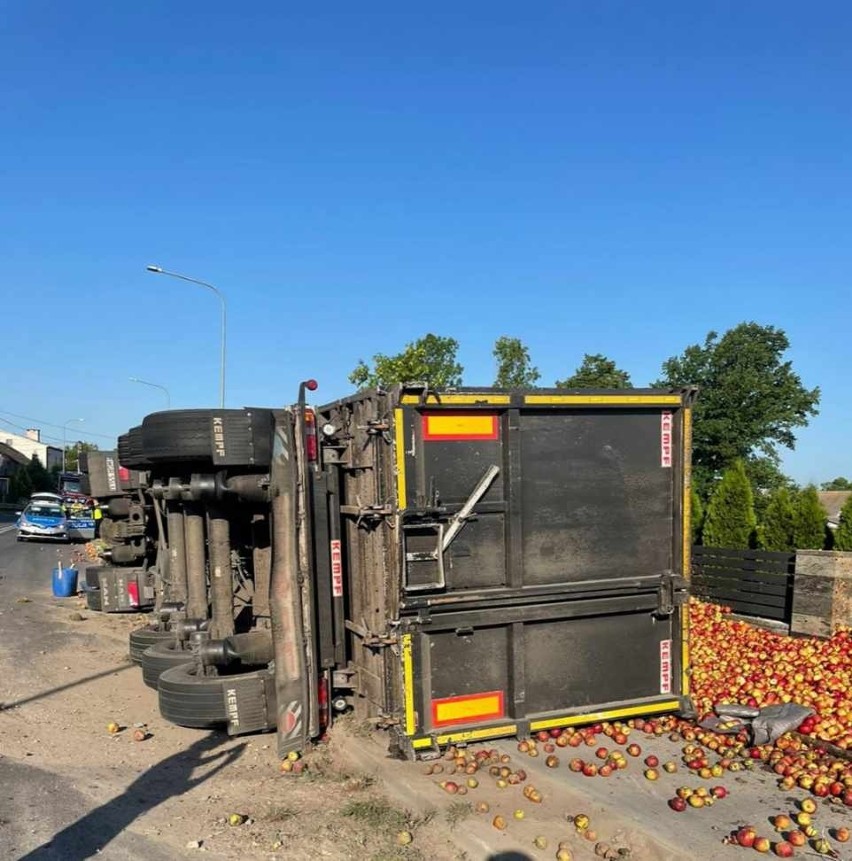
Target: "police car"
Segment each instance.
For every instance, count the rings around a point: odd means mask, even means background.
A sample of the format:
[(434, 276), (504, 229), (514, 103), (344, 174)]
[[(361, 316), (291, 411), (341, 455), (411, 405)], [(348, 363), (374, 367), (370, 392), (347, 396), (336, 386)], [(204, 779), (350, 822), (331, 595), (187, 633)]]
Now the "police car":
[(33, 499), (20, 514), (16, 523), (18, 541), (37, 539), (68, 541), (68, 528), (66, 516), (58, 503), (49, 499)]

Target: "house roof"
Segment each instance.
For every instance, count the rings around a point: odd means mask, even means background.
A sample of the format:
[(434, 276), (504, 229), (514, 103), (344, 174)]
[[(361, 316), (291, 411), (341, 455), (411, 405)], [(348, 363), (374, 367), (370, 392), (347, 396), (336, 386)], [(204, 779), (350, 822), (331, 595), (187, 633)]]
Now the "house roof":
[(829, 521), (838, 522), (841, 508), (852, 495), (852, 491), (820, 491), (818, 495), (820, 502), (827, 512)]
[(22, 465), (27, 465), (31, 460), (23, 454), (12, 447), (4, 443), (0, 443), (0, 455), (4, 456)]

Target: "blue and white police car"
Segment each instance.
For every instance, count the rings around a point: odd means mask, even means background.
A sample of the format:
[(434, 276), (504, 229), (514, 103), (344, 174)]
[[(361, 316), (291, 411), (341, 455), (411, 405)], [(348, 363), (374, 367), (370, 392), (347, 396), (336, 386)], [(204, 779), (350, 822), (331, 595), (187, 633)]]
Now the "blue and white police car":
[(68, 541), (68, 529), (66, 517), (60, 505), (52, 500), (44, 499), (36, 499), (31, 501), (21, 513), (16, 523), (18, 541), (38, 539), (64, 541)]

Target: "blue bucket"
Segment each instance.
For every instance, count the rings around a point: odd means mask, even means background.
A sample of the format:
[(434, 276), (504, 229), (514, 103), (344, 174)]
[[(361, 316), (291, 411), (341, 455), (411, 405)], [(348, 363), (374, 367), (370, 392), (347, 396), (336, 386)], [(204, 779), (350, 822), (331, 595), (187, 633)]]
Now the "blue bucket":
[(75, 568), (57, 568), (53, 569), (52, 587), (54, 596), (64, 598), (75, 596), (77, 591), (77, 581), (78, 573)]

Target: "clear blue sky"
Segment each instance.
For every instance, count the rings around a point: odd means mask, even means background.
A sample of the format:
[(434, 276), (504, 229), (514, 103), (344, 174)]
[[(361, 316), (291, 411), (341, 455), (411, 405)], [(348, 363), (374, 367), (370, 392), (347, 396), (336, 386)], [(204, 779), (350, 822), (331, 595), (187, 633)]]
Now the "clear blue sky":
[(218, 395), (218, 305), (202, 289), (144, 272), (149, 262), (211, 281), (227, 294), (229, 313), (228, 405), (292, 403), (300, 378), (317, 377), (321, 402), (348, 393), (347, 375), (359, 358), (392, 351), (428, 331), (457, 337), (467, 385), (493, 381), (492, 341), (505, 333), (527, 342), (547, 384), (573, 371), (585, 352), (605, 352), (645, 385), (657, 375), (662, 361), (707, 334), (751, 319), (785, 328), (792, 342), (791, 359), (806, 384), (823, 388), (822, 408), (784, 465), (800, 482), (850, 474), (850, 202), (852, 198), (852, 7), (847, 3), (735, 2), (429, 3), (417, 10), (404, 3), (59, 2), (13, 0), (4, 4), (0, 31), (0, 251), (2, 255), (0, 418), (26, 426), (9, 412), (56, 424), (84, 416), (83, 437), (102, 443), (164, 405), (160, 392), (127, 381), (133, 375), (168, 386), (174, 407), (215, 406)]

